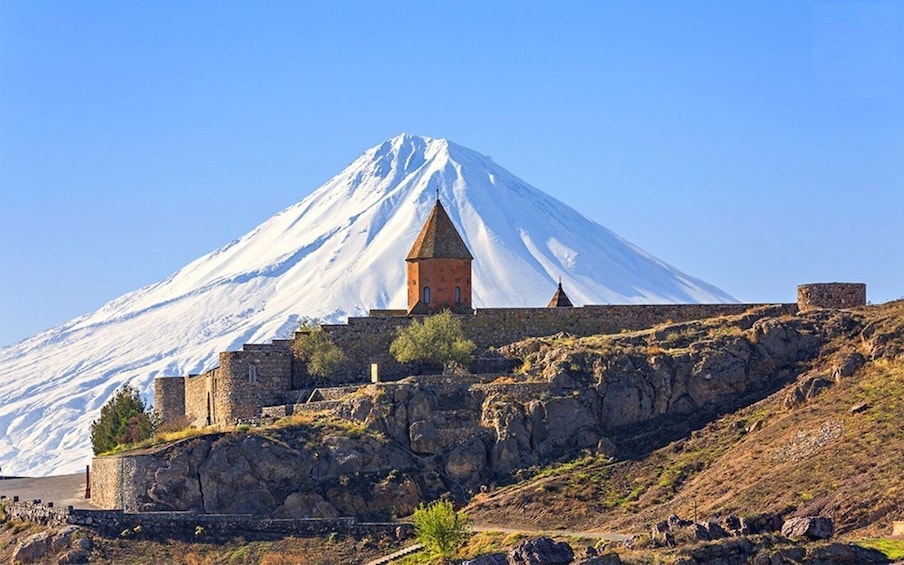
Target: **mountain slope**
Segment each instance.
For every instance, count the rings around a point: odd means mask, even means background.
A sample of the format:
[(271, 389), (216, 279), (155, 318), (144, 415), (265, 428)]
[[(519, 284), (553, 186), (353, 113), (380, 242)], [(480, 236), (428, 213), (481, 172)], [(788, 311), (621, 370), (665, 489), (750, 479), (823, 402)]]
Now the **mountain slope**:
[[(781, 389), (756, 402), (714, 417), (706, 426), (691, 432), (680, 422), (669, 422), (653, 427), (629, 429), (612, 436), (620, 455), (617, 461), (595, 453), (537, 472), (533, 478), (474, 498), (469, 513), (477, 523), (508, 524), (514, 527), (589, 529), (642, 532), (674, 513), (686, 519), (764, 514), (832, 516), (838, 533), (876, 536), (888, 534), (892, 521), (901, 519), (904, 508), (904, 432), (900, 420), (904, 398), (904, 300), (842, 312), (817, 311), (785, 318), (791, 326), (815, 322), (822, 342), (812, 360), (802, 363)], [(687, 351), (705, 352), (718, 337), (756, 341), (755, 330), (740, 330), (741, 316), (659, 328), (636, 333), (583, 339), (563, 348), (567, 354), (604, 367), (624, 354), (626, 341), (639, 340), (650, 355), (682, 355)], [(684, 336), (689, 346), (677, 348), (668, 335)], [(544, 365), (535, 363), (533, 369), (541, 373)]]
[(280, 212), (239, 239), (187, 265), (167, 279), (110, 301), (99, 310), (0, 350), (0, 465), (5, 473), (37, 475), (78, 470), (89, 458), (88, 426), (115, 388), (128, 381), (150, 395), (153, 377), (197, 373), (216, 365), (218, 352), (289, 335), (302, 315), (337, 320), (375, 308), (405, 308), (404, 258), (438, 194), (475, 257), (473, 268), (474, 306), (545, 306), (559, 276), (574, 303), (734, 302), (721, 290), (674, 269), (509, 173), (484, 156), (445, 140), (400, 135), (367, 151), (343, 171), (300, 202)]

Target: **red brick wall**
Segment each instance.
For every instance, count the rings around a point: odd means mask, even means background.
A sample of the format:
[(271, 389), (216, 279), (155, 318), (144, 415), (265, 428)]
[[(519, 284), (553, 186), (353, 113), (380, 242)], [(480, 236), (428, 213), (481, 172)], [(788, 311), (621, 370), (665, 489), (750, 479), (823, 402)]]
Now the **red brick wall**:
[[(430, 289), (430, 302), (427, 307), (432, 312), (444, 309), (471, 308), (471, 261), (466, 259), (441, 259), (424, 259), (407, 262), (408, 280), (408, 304), (409, 310), (416, 304), (419, 299), (423, 299), (425, 286)], [(456, 304), (455, 297), (455, 287), (460, 288), (461, 298), (461, 304)]]

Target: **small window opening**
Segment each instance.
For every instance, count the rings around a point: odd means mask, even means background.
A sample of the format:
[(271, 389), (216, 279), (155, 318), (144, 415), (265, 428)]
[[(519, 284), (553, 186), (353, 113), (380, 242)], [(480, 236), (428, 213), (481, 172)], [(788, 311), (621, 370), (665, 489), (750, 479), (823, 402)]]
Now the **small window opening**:
[(252, 384), (257, 382), (257, 377), (258, 377), (256, 365), (250, 365), (248, 371), (248, 382)]
[(461, 288), (457, 286), (455, 288), (455, 303), (458, 305), (462, 304), (461, 292)]
[(424, 303), (426, 304), (430, 304), (430, 288), (428, 287), (424, 287), (423, 293), (424, 299)]

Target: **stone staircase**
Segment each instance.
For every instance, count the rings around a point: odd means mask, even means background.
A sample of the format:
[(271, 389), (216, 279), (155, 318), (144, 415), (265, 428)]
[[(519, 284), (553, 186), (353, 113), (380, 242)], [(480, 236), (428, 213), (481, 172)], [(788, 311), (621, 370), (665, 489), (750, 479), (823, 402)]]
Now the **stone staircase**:
[(386, 556), (366, 563), (366, 565), (388, 565), (394, 561), (415, 553), (423, 549), (423, 544), (416, 543)]

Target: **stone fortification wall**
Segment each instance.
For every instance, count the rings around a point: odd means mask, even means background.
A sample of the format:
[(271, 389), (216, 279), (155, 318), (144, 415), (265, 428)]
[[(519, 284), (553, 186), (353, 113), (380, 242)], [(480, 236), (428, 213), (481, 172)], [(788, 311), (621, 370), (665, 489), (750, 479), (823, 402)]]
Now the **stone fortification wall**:
[[(497, 308), (476, 310), (474, 314), (461, 316), (464, 331), (475, 343), (478, 353), (490, 347), (498, 347), (530, 337), (541, 337), (563, 332), (583, 336), (648, 328), (660, 323), (687, 321), (712, 317), (739, 314), (766, 304), (669, 304), (665, 305), (598, 305), (573, 308)], [(399, 329), (408, 325), (413, 318), (390, 315), (383, 317), (348, 318), (348, 324), (323, 326), (334, 342), (345, 353), (348, 360), (340, 370), (340, 381), (345, 382), (365, 382), (369, 380), (370, 363), (379, 363), (380, 380), (394, 380), (423, 372), (435, 372), (437, 368), (419, 364), (400, 364), (393, 359), (389, 352), (389, 347)], [(798, 305), (790, 303), (778, 305), (787, 313), (795, 313)]]
[(68, 524), (88, 527), (107, 535), (116, 536), (126, 530), (132, 530), (141, 525), (141, 536), (162, 536), (168, 539), (179, 535), (197, 540), (197, 528), (201, 526), (205, 535), (230, 534), (246, 534), (251, 532), (274, 533), (304, 537), (328, 536), (332, 533), (350, 535), (358, 537), (372, 535), (390, 536), (405, 539), (413, 537), (413, 524), (404, 522), (360, 522), (350, 516), (331, 519), (270, 519), (238, 514), (200, 514), (189, 512), (126, 513), (121, 510), (94, 510), (76, 509), (26, 501), (3, 500), (6, 515), (12, 519), (54, 526)]
[(866, 285), (862, 283), (815, 283), (798, 285), (797, 301), (801, 311), (806, 311), (819, 308), (829, 308), (833, 309), (846, 308), (852, 308), (866, 305)]
[(245, 344), (241, 351), (220, 353), (220, 374), (215, 387), (216, 424), (230, 424), (239, 421), (258, 418), (263, 406), (276, 404), (284, 392), (293, 389), (293, 355), (288, 340), (279, 340), (269, 344)]
[[(466, 332), (479, 348), (498, 347), (530, 337), (541, 337), (563, 332), (579, 336), (618, 333), (625, 330), (636, 330), (648, 328), (661, 323), (670, 322), (675, 323), (719, 316), (735, 315), (766, 304), (666, 304), (662, 305), (591, 305), (573, 308), (497, 308), (476, 310), (474, 316), (462, 318)], [(797, 311), (797, 304), (783, 304), (789, 314)]]
[(150, 456), (139, 454), (131, 454), (100, 457), (95, 457), (92, 462), (91, 485), (91, 503), (103, 509), (120, 509), (130, 513), (139, 511), (137, 495), (139, 494), (131, 487), (145, 471)]
[(214, 401), (215, 386), (221, 369), (218, 367), (197, 375), (188, 376), (185, 380), (185, 414), (191, 426), (202, 427), (210, 424), (214, 421), (216, 408)]
[(162, 377), (154, 379), (154, 407), (157, 412), (164, 421), (173, 421), (185, 415), (186, 411), (185, 395), (186, 393), (186, 377)]
[[(185, 412), (192, 425), (227, 424), (258, 418), (264, 406), (295, 405), (300, 400), (287, 398), (288, 391), (312, 388), (317, 385), (307, 374), (303, 364), (294, 360), (290, 340), (277, 340), (270, 344), (246, 344), (242, 350), (220, 353), (220, 366), (203, 374), (185, 378), (184, 397)], [(465, 332), (477, 345), (476, 353), (531, 337), (541, 337), (563, 332), (581, 336), (641, 329), (667, 322), (680, 322), (717, 316), (732, 315), (765, 305), (751, 304), (669, 304), (665, 305), (595, 305), (573, 308), (505, 308), (481, 309), (460, 317)], [(388, 311), (386, 316), (352, 317), (342, 325), (324, 325), (323, 329), (347, 357), (331, 379), (331, 384), (369, 382), (371, 364), (378, 363), (380, 381), (393, 381), (412, 375), (435, 373), (442, 368), (422, 363), (399, 364), (389, 353), (390, 345), (400, 329), (416, 318), (398, 316), (395, 311)], [(163, 379), (155, 385), (162, 393), (155, 406), (168, 417), (176, 414), (179, 401), (176, 382)], [(474, 371), (504, 370), (509, 365), (489, 359), (475, 362)], [(797, 312), (797, 304), (780, 304), (779, 308), (788, 313)], [(807, 287), (818, 287), (826, 285), (803, 285)]]
[(417, 366), (400, 364), (389, 354), (389, 346), (397, 334), (398, 329), (407, 326), (412, 318), (389, 316), (387, 317), (350, 317), (346, 324), (328, 325), (323, 326), (323, 330), (328, 334), (336, 345), (345, 353), (347, 360), (341, 368), (340, 382), (368, 382), (370, 378), (370, 364), (375, 363), (379, 364), (380, 378), (392, 380), (418, 372)]

